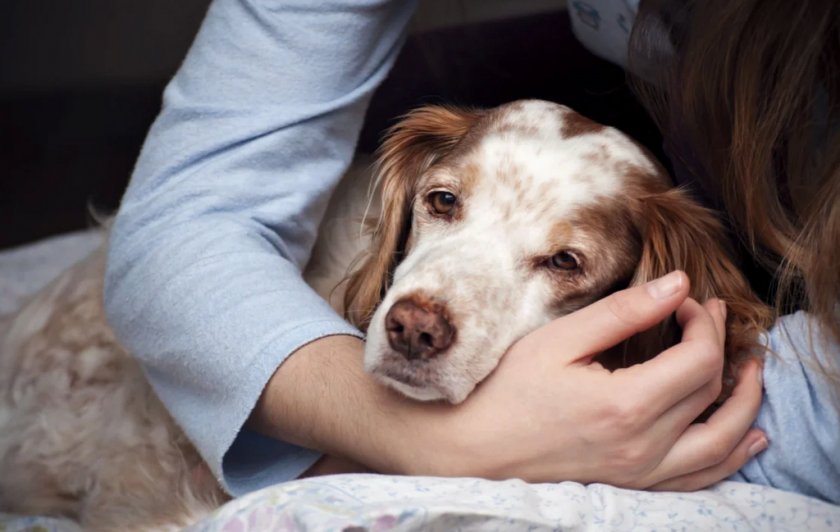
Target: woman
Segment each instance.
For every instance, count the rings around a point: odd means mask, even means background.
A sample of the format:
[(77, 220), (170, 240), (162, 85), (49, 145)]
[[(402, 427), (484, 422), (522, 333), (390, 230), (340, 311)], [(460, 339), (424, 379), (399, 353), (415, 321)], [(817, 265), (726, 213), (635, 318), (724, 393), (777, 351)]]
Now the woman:
[(742, 243), (743, 264), (751, 264), (755, 290), (774, 300), (782, 317), (769, 334), (770, 351), (764, 373), (767, 395), (757, 422), (774, 439), (771, 449), (750, 463), (735, 478), (782, 487), (840, 503), (840, 287), (840, 112), (840, 3), (829, 1), (784, 2), (758, 0), (685, 2), (651, 0), (643, 4), (631, 39), (630, 68), (644, 75), (647, 81), (635, 80), (640, 95), (661, 127), (677, 179), (727, 216), (735, 239)]
[[(690, 424), (715, 398), (722, 365), (722, 350), (677, 360), (660, 357), (631, 371), (613, 375), (576, 361), (603, 348), (599, 336), (620, 341), (680, 308), (687, 330), (719, 340), (725, 313), (715, 301), (701, 305), (686, 299), (687, 281), (677, 273), (649, 285), (619, 293), (556, 322), (516, 344), (481, 390), (458, 408), (415, 403), (386, 392), (362, 373), (360, 337), (299, 279), (330, 192), (349, 163), (368, 100), (389, 69), (403, 39), (415, 2), (377, 0), (315, 3), (310, 0), (247, 2), (216, 0), (184, 64), (167, 89), (162, 112), (149, 135), (113, 229), (106, 282), (106, 311), (120, 339), (141, 360), (155, 389), (226, 488), (235, 495), (303, 474), (339, 470), (355, 462), (385, 472), (557, 480), (599, 481), (640, 488), (695, 489), (728, 477), (768, 445), (762, 431), (750, 428), (761, 402), (760, 368), (749, 364), (742, 373), (736, 393), (707, 425)], [(533, 357), (549, 358), (555, 371), (538, 370)], [(570, 338), (579, 339), (560, 354), (550, 347)], [(523, 388), (539, 392), (523, 397)]]

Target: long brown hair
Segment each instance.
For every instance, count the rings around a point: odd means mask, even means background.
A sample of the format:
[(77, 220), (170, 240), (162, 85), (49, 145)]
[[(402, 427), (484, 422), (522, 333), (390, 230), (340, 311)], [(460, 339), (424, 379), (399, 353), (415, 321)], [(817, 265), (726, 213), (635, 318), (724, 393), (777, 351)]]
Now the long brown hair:
[(728, 214), (733, 230), (751, 254), (773, 275), (775, 283), (775, 302), (781, 312), (800, 307), (817, 317), (826, 331), (840, 343), (840, 4), (835, 0), (650, 0), (643, 2), (630, 39), (629, 68), (641, 75), (630, 81), (668, 139), (675, 168), (679, 168)]

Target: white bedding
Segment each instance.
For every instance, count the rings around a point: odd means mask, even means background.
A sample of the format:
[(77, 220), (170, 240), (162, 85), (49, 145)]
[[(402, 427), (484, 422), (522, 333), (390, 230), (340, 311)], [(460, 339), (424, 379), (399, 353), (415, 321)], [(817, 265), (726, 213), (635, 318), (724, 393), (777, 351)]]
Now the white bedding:
[[(190, 530), (224, 531), (311, 530), (503, 530), (723, 530), (840, 531), (840, 507), (802, 496), (756, 485), (726, 482), (704, 491), (689, 494), (637, 492), (598, 484), (586, 486), (574, 483), (530, 485), (519, 481), (496, 482), (474, 479), (446, 479), (368, 475), (345, 475), (296, 481), (265, 489), (227, 504)], [(101, 243), (101, 232), (89, 231), (60, 237), (0, 253), (0, 315), (13, 311), (21, 300), (39, 289), (63, 269), (88, 254)], [(0, 532), (31, 530), (79, 530), (64, 520), (0, 515)]]
[(724, 482), (709, 490), (687, 494), (638, 492), (597, 484), (586, 486), (570, 482), (534, 485), (518, 481), (497, 482), (475, 479), (448, 479), (370, 475), (345, 475), (292, 482), (259, 491), (229, 503), (189, 530), (212, 531), (305, 530), (412, 530), (435, 531), (468, 530), (530, 531), (557, 530), (725, 530), (840, 531), (840, 508), (817, 500), (764, 487), (734, 482)]

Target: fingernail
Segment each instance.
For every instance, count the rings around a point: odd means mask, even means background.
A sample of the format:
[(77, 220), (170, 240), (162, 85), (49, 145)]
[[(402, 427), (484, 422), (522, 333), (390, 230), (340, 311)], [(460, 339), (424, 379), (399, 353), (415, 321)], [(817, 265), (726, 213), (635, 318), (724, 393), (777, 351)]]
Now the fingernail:
[(752, 457), (763, 451), (767, 449), (768, 445), (768, 441), (767, 441), (766, 437), (762, 436), (756, 441), (748, 448), (748, 456)]
[(675, 271), (668, 274), (647, 284), (647, 290), (654, 299), (664, 299), (673, 295), (680, 290), (683, 282), (683, 277), (680, 272)]

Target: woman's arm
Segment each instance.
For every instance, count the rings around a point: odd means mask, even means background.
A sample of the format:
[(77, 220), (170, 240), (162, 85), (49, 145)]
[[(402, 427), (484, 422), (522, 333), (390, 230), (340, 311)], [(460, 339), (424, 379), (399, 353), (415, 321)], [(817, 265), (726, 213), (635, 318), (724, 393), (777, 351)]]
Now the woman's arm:
[[(183, 65), (165, 91), (163, 108), (146, 141), (111, 233), (105, 300), (107, 315), (119, 339), (141, 362), (155, 390), (219, 477), (234, 494), (295, 476), (310, 467), (320, 454), (240, 431), (270, 376), (291, 352), (319, 337), (358, 334), (301, 280), (300, 270), (306, 263), (331, 191), (351, 161), (367, 102), (395, 59), (416, 2), (376, 0), (215, 0)], [(324, 373), (310, 376), (309, 386), (315, 386), (326, 377)]]
[[(521, 478), (531, 481), (559, 481), (606, 482), (629, 487), (680, 490), (699, 489), (729, 476), (766, 445), (762, 432), (750, 429), (761, 402), (760, 369), (750, 365), (742, 375), (734, 396), (705, 424), (689, 425), (721, 392), (725, 311), (716, 299), (703, 306), (686, 298), (689, 284), (683, 273), (665, 279), (665, 293), (644, 285), (618, 293), (552, 323), (518, 341), (504, 357), (498, 369), (462, 404), (455, 407), (411, 401), (379, 385), (362, 371), (362, 344), (358, 339), (338, 336), (312, 342), (284, 363), (273, 376), (252, 417), (253, 426), (264, 433), (355, 461), (380, 471), (427, 475)], [(591, 362), (592, 357), (611, 345), (658, 322), (675, 310), (685, 332), (681, 343), (645, 364), (612, 373)], [(358, 466), (345, 462), (314, 469), (329, 472), (358, 470)]]

